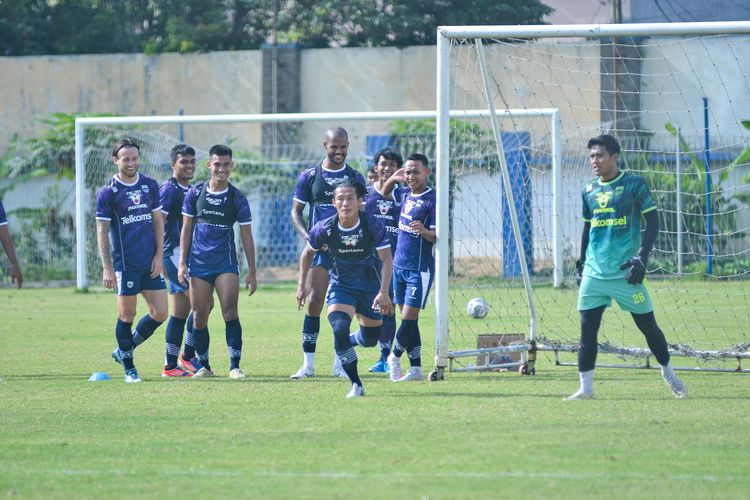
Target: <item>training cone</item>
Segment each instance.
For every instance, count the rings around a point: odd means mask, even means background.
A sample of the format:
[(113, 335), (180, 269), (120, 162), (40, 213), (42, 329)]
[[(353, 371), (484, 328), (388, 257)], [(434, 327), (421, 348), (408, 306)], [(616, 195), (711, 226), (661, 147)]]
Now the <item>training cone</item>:
[(88, 381), (104, 381), (111, 380), (111, 377), (105, 372), (95, 372), (89, 377)]

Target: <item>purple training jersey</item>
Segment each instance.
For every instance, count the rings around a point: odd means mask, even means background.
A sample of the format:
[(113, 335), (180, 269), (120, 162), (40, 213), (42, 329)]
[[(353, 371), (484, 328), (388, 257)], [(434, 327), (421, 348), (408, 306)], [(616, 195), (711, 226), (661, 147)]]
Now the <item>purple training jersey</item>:
[(0, 225), (4, 225), (8, 224), (8, 223), (5, 211), (2, 203), (0, 200)]
[(338, 221), (338, 217), (334, 216), (319, 222), (311, 228), (308, 237), (307, 244), (312, 250), (317, 251), (324, 245), (328, 245), (331, 264), (329, 269), (330, 285), (365, 291), (377, 291), (380, 286), (380, 273), (382, 265), (377, 255), (378, 250), (390, 248), (388, 236), (382, 223), (373, 216), (364, 214), (353, 228), (343, 228)]
[(156, 245), (153, 232), (153, 213), (160, 210), (158, 182), (147, 176), (139, 174), (133, 184), (126, 184), (120, 180), (119, 175), (115, 175), (110, 182), (99, 190), (96, 203), (96, 219), (110, 221), (110, 242), (114, 271), (141, 271), (150, 269), (156, 250)]
[(392, 194), (392, 198), (385, 198), (377, 189), (374, 184), (368, 187), (368, 193), (366, 199), (365, 212), (373, 216), (382, 222), (389, 237), (392, 254), (395, 252), (398, 234), (398, 220), (400, 212), (400, 202), (401, 188), (395, 188)]
[(160, 195), (161, 211), (165, 216), (164, 256), (171, 256), (176, 248), (179, 248), (180, 240), (180, 235), (183, 223), (182, 216), (182, 208), (185, 196), (190, 187), (182, 187), (173, 176), (161, 186), (159, 191)]
[[(318, 222), (326, 219), (336, 214), (336, 210), (332, 203), (334, 187), (347, 180), (361, 183), (364, 187), (366, 183), (363, 175), (346, 164), (340, 170), (331, 170), (324, 167), (319, 163), (305, 170), (299, 175), (293, 199), (301, 203), (310, 205), (308, 229)], [(316, 172), (320, 173), (316, 177)]]
[(410, 222), (419, 220), (427, 229), (434, 230), (436, 226), (436, 195), (434, 190), (428, 188), (417, 196), (407, 189), (403, 191), (401, 202), (401, 210), (399, 220), (399, 231), (394, 260), (394, 266), (402, 269), (420, 272), (434, 272), (433, 244), (411, 229)]
[[(224, 190), (220, 192), (213, 192), (208, 189), (208, 182), (191, 188), (185, 196), (182, 209), (182, 214), (194, 219), (194, 224), (190, 257), (189, 262), (189, 267), (220, 270), (232, 266), (239, 266), (233, 228), (235, 221), (240, 225), (250, 225), (252, 221), (251, 213), (247, 199), (238, 189), (231, 184)], [(198, 207), (201, 196), (205, 196), (205, 202), (199, 211)]]

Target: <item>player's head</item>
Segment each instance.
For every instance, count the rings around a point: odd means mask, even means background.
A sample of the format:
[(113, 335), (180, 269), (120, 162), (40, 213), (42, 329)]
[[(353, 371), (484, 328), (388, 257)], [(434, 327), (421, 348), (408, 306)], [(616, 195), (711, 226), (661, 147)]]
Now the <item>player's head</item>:
[(136, 141), (130, 138), (126, 137), (119, 140), (115, 145), (112, 152), (113, 161), (117, 167), (121, 179), (131, 179), (135, 177), (138, 171), (139, 165), (139, 153), (140, 147)]
[(604, 180), (610, 180), (617, 176), (618, 172), (617, 163), (621, 149), (620, 145), (615, 138), (608, 134), (604, 134), (593, 138), (588, 141), (587, 146), (589, 150), (589, 161), (595, 175)]
[(194, 148), (185, 144), (178, 144), (171, 149), (170, 154), (171, 164), (173, 171), (173, 175), (178, 182), (186, 182), (190, 180), (194, 177), (195, 169), (196, 165), (195, 152)]
[(232, 150), (228, 146), (219, 144), (212, 146), (209, 150), (209, 157), (207, 164), (213, 180), (221, 182), (227, 182), (233, 167)]
[(349, 218), (357, 216), (362, 202), (367, 193), (367, 188), (359, 182), (347, 180), (335, 186), (333, 193), (333, 203), (340, 218)]
[(340, 127), (332, 127), (326, 131), (323, 143), (326, 154), (327, 166), (336, 169), (343, 167), (348, 153), (349, 140), (347, 131)]
[(428, 158), (424, 155), (419, 153), (413, 153), (409, 155), (404, 163), (404, 181), (407, 187), (414, 193), (419, 193), (425, 189), (426, 181), (430, 171)]
[(368, 185), (372, 184), (378, 180), (378, 176), (376, 172), (375, 171), (375, 167), (370, 165), (367, 169), (366, 174), (366, 180)]
[(378, 151), (374, 156), (374, 168), (379, 180), (383, 182), (392, 176), (391, 175), (403, 165), (403, 159), (401, 155), (395, 151), (389, 148), (385, 148)]

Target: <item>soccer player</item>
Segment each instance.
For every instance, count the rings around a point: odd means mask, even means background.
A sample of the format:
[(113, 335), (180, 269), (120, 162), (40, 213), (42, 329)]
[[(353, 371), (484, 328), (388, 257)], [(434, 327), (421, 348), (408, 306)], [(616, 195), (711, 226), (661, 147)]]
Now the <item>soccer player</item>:
[[(169, 282), (169, 292), (172, 312), (167, 323), (165, 335), (166, 345), (165, 367), (162, 373), (162, 377), (175, 377), (190, 376), (201, 368), (195, 355), (195, 344), (190, 300), (188, 288), (181, 284), (178, 275), (180, 235), (183, 223), (182, 208), (184, 199), (195, 173), (196, 161), (194, 148), (184, 144), (178, 144), (169, 152), (173, 174), (160, 188), (161, 211), (165, 218), (164, 255), (164, 269)], [(183, 356), (179, 358), (186, 322), (187, 324), (187, 334)]]
[(19, 289), (22, 287), (23, 277), (15, 251), (11, 235), (8, 228), (8, 222), (2, 202), (0, 200), (0, 241), (10, 263), (10, 274), (12, 282), (16, 284)]
[[(133, 350), (151, 336), (156, 328), (167, 319), (167, 298), (165, 282), (163, 276), (163, 246), (164, 230), (163, 219), (160, 214), (159, 187), (155, 180), (139, 173), (139, 145), (131, 138), (123, 138), (115, 144), (111, 157), (119, 172), (98, 192), (96, 205), (97, 242), (103, 269), (103, 286), (117, 291), (118, 319), (115, 331), (118, 347), (112, 354), (113, 359), (122, 365), (125, 371), (124, 380), (128, 383), (142, 382), (134, 365)], [(140, 319), (135, 330), (131, 332), (136, 312), (137, 296), (140, 292), (150, 311)]]
[[(401, 197), (401, 209), (398, 225), (399, 230), (394, 258), (393, 284), (394, 302), (399, 305), (401, 312), (401, 323), (397, 332), (392, 351), (387, 360), (392, 381), (397, 382), (422, 380), (424, 378), (421, 366), (421, 338), (418, 325), (419, 311), (425, 308), (427, 298), (434, 276), (433, 246), (436, 240), (436, 196), (434, 191), (425, 184), (430, 171), (428, 158), (422, 154), (415, 153), (408, 156), (402, 169), (397, 170), (383, 185), (383, 195)], [(402, 376), (400, 358), (405, 351), (411, 363), (411, 369)], [(393, 191), (397, 182), (405, 183), (404, 191)]]
[[(377, 180), (368, 186), (365, 209), (366, 213), (377, 218), (384, 224), (390, 242), (391, 256), (395, 251), (398, 233), (398, 222), (400, 210), (400, 195), (385, 197), (382, 193), (383, 186), (396, 170), (400, 169), (403, 164), (402, 156), (391, 149), (386, 148), (379, 151), (374, 155), (374, 170), (377, 176)], [(388, 371), (387, 359), (391, 351), (391, 347), (396, 331), (396, 319), (395, 314), (384, 315), (380, 338), (377, 343), (382, 356), (368, 371), (376, 373), (384, 373)]]
[(228, 181), (233, 167), (232, 150), (224, 145), (213, 145), (210, 150), (207, 165), (211, 175), (210, 180), (191, 188), (186, 194), (183, 204), (183, 227), (181, 232), (178, 274), (183, 285), (187, 285), (189, 280), (190, 300), (193, 310), (194, 332), (198, 359), (201, 366), (192, 378), (205, 378), (214, 376), (209, 361), (209, 342), (208, 317), (211, 310), (214, 289), (218, 296), (225, 325), (226, 341), (229, 349), (230, 365), (229, 378), (242, 380), (246, 377), (240, 366), (242, 346), (242, 329), (238, 314), (239, 278), (239, 264), (234, 238), (233, 223), (238, 222), (248, 268), (248, 273), (245, 284), (251, 296), (256, 290), (255, 248), (251, 227), (252, 218), (247, 198)]
[[(346, 398), (365, 396), (365, 392), (357, 370), (357, 356), (354, 346), (374, 347), (379, 339), (382, 322), (382, 314), (391, 314), (393, 307), (389, 294), (392, 266), (389, 238), (382, 223), (373, 216), (360, 212), (360, 206), (367, 191), (363, 184), (346, 181), (334, 187), (333, 198), (336, 214), (315, 224), (309, 231), (307, 244), (301, 255), (297, 295), (298, 308), (302, 307), (308, 295), (307, 280), (315, 254), (325, 245), (329, 248), (330, 265), (329, 269), (328, 318), (334, 333), (335, 350), (344, 370), (353, 384)], [(349, 331), (352, 319), (356, 314), (360, 327), (353, 335)]]
[[(630, 312), (637, 326), (645, 337), (651, 351), (661, 366), (661, 375), (675, 398), (687, 398), (687, 390), (677, 377), (671, 365), (667, 342), (654, 317), (652, 301), (644, 281), (648, 257), (658, 233), (658, 212), (650, 191), (641, 177), (629, 172), (620, 171), (617, 164), (621, 147), (615, 138), (609, 135), (601, 135), (588, 140), (589, 161), (596, 178), (585, 184), (582, 195), (584, 228), (582, 233), (580, 259), (576, 264), (580, 284), (578, 302), (581, 320), (581, 334), (578, 360), (580, 388), (566, 400), (592, 399), (594, 395), (593, 378), (598, 348), (597, 337), (603, 314), (614, 298), (623, 310)], [(643, 239), (641, 239), (641, 216), (646, 223)]]
[[(334, 127), (326, 131), (323, 144), (327, 156), (315, 165), (305, 170), (299, 175), (293, 199), (291, 214), (292, 223), (299, 236), (306, 242), (308, 238), (308, 229), (318, 222), (335, 215), (336, 209), (332, 203), (334, 187), (347, 180), (365, 184), (364, 176), (345, 163), (349, 144), (347, 131), (340, 127)], [(307, 310), (304, 318), (302, 330), (303, 365), (298, 371), (291, 375), (290, 379), (302, 379), (315, 377), (314, 362), (317, 340), (320, 329), (320, 316), (324, 303), (325, 293), (328, 286), (328, 252), (321, 248), (315, 255), (311, 263), (310, 273), (306, 273), (307, 282), (304, 288), (308, 293), (306, 300)], [(334, 367), (334, 376), (346, 377), (337, 358)], [(305, 223), (303, 215), (304, 207), (310, 204), (309, 223)]]
[(374, 160), (374, 164), (375, 165), (368, 167), (366, 174), (366, 179), (368, 188), (370, 186), (378, 180), (378, 175), (376, 171), (377, 165), (377, 160), (378, 156), (376, 153)]

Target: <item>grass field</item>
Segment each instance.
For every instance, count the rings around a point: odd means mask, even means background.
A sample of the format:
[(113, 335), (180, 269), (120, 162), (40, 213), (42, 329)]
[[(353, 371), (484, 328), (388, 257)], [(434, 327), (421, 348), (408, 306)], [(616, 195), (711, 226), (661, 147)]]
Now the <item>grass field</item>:
[[(0, 496), (27, 498), (100, 497), (165, 498), (179, 496), (278, 498), (495, 498), (507, 497), (604, 498), (610, 497), (747, 498), (750, 493), (750, 411), (747, 374), (682, 373), (690, 392), (690, 400), (673, 400), (656, 371), (598, 370), (595, 401), (562, 402), (561, 398), (577, 389), (576, 369), (556, 367), (542, 354), (534, 377), (520, 377), (510, 373), (448, 374), (444, 383), (391, 384), (383, 375), (365, 374), (366, 398), (346, 401), (347, 382), (330, 377), (333, 338), (325, 325), (319, 343), (318, 378), (304, 382), (287, 380), (300, 364), (299, 329), (303, 314), (295, 311), (292, 285), (263, 286), (253, 298), (241, 297), (240, 311), (245, 333), (243, 366), (250, 377), (244, 383), (227, 379), (228, 362), (221, 323), (212, 318), (213, 365), (222, 377), (209, 380), (164, 380), (159, 377), (163, 360), (163, 327), (136, 352), (136, 363), (145, 383), (127, 386), (109, 355), (114, 346), (115, 299), (108, 293), (77, 294), (68, 289), (0, 290), (0, 399)], [(364, 372), (377, 357), (376, 350), (359, 350), (360, 368)], [(112, 382), (86, 382), (93, 371), (108, 371)], [(424, 364), (431, 367), (432, 338), (426, 338)], [(422, 332), (432, 331), (432, 311), (427, 311)]]

